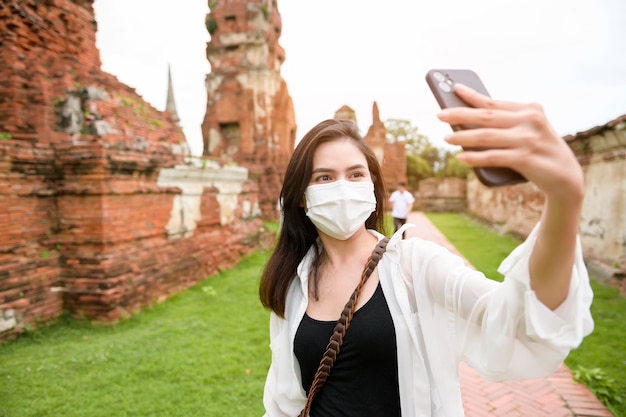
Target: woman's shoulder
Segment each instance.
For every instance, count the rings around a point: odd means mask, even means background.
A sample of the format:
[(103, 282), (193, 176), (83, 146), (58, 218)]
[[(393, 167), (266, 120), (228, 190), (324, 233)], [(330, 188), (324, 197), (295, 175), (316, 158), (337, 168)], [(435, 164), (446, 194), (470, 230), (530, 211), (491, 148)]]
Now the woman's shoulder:
[(439, 243), (418, 237), (408, 237), (410, 238), (400, 239), (395, 244), (395, 250), (398, 254), (397, 261), (404, 266), (411, 269), (438, 266), (454, 266), (460, 257), (449, 249)]
[(447, 249), (445, 247), (436, 242), (428, 240), (418, 237), (411, 237), (407, 238), (401, 239), (397, 243), (402, 252), (409, 252), (415, 256), (428, 256), (434, 254), (446, 253)]

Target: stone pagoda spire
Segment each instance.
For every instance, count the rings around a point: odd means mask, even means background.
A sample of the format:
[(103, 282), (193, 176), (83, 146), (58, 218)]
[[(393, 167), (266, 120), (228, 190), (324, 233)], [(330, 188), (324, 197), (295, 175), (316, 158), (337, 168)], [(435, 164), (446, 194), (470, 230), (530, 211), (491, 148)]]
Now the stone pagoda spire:
[(175, 121), (179, 123), (180, 119), (177, 113), (176, 105), (173, 92), (173, 86), (171, 74), (171, 67), (168, 63), (168, 79), (167, 98), (166, 107), (165, 111), (170, 113)]
[(406, 167), (406, 158), (405, 141), (398, 141), (391, 143), (386, 139), (387, 131), (384, 123), (380, 117), (380, 112), (377, 103), (374, 102), (372, 108), (372, 123), (365, 137), (365, 141), (374, 151), (381, 166), (382, 174), (388, 189), (396, 189), (399, 182), (407, 182)]

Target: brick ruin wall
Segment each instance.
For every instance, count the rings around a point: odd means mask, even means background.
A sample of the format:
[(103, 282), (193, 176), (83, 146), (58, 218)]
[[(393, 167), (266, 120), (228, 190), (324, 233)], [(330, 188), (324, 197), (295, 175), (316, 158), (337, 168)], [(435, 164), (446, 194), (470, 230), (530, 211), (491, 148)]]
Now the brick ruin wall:
[(258, 202), (259, 186), (243, 167), (221, 165), (205, 158), (195, 161), (189, 158), (185, 137), (171, 114), (155, 110), (132, 89), (100, 69), (101, 63), (95, 43), (96, 26), (91, 0), (20, 0), (0, 3), (0, 62), (6, 63), (0, 69), (0, 252), (0, 340), (16, 336), (24, 330), (52, 320), (67, 309), (72, 315), (113, 322), (148, 304), (159, 301), (222, 269), (233, 265), (245, 254), (270, 244), (274, 236), (264, 229)]
[(466, 210), (467, 204), (467, 180), (459, 178), (431, 178), (420, 181), (418, 190), (414, 193), (415, 199), (413, 207), (414, 210), (433, 212), (462, 212)]
[(575, 151), (583, 167), (586, 181), (586, 195), (581, 216), (580, 228), (581, 242), (588, 259), (588, 264), (611, 283), (620, 288), (626, 295), (626, 114), (608, 124), (570, 138), (570, 144)]

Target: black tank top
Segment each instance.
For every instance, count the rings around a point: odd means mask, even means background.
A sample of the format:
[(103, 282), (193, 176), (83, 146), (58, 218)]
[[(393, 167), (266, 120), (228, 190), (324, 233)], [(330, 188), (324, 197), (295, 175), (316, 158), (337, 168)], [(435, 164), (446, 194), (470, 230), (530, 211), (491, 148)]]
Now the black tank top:
[[(381, 287), (380, 282), (372, 298), (355, 313), (334, 366), (327, 381), (313, 403), (310, 412), (311, 417), (400, 417), (400, 407), (398, 379), (397, 347), (394, 328), (390, 312)], [(318, 321), (305, 314), (297, 330), (294, 342), (294, 353), (300, 365), (303, 388), (308, 393), (314, 377), (335, 325), (336, 321)]]

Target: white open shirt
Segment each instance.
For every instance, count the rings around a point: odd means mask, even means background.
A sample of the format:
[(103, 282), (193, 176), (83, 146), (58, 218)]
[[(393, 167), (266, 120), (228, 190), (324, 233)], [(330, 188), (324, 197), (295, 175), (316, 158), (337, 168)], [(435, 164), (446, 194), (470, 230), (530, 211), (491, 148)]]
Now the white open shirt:
[[(458, 361), (465, 361), (487, 379), (494, 380), (544, 377), (558, 369), (571, 349), (578, 347), (584, 337), (593, 331), (593, 321), (590, 311), (593, 296), (578, 240), (568, 297), (554, 312), (539, 301), (531, 288), (528, 265), (537, 230), (537, 225), (527, 239), (502, 262), (498, 271), (506, 277), (502, 283), (485, 278), (483, 274), (465, 265), (463, 260), (438, 244), (417, 238), (401, 240), (402, 232), (413, 225), (407, 224), (393, 235), (378, 266), (380, 283), (391, 313), (396, 332), (401, 413), (403, 417), (446, 417), (463, 416), (458, 370)], [(294, 336), (307, 307), (308, 279), (314, 252), (312, 247), (300, 264), (288, 291), (284, 320), (272, 312), (270, 318), (270, 343), (272, 362), (268, 372), (264, 393), (265, 417), (297, 417), (306, 402), (306, 395), (302, 387), (298, 362), (293, 352)], [(384, 236), (375, 231), (369, 230), (381, 240)]]

